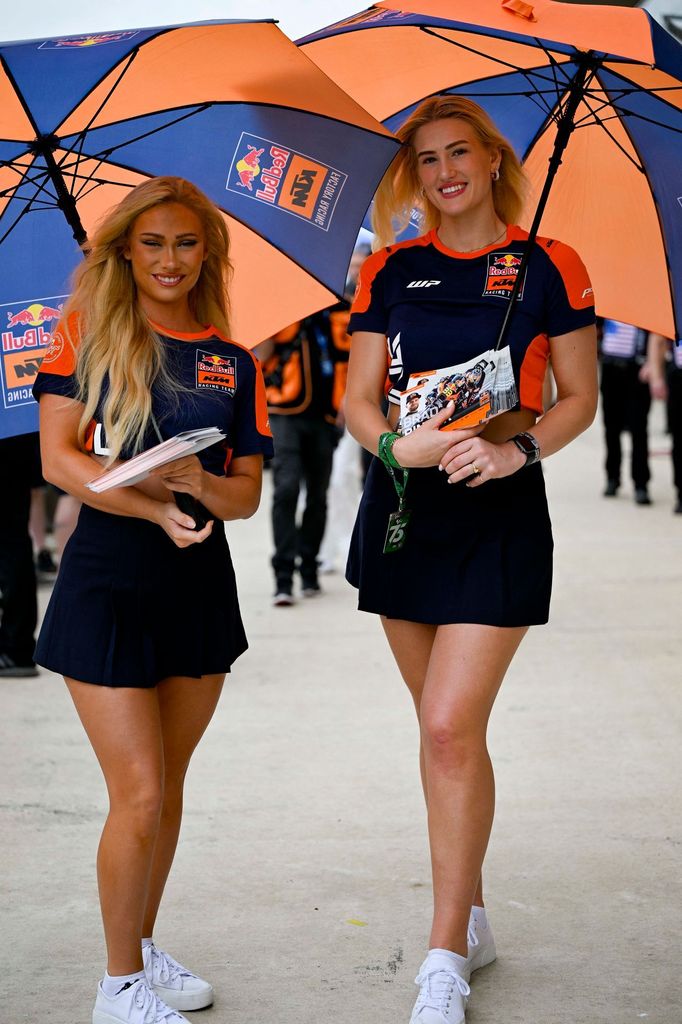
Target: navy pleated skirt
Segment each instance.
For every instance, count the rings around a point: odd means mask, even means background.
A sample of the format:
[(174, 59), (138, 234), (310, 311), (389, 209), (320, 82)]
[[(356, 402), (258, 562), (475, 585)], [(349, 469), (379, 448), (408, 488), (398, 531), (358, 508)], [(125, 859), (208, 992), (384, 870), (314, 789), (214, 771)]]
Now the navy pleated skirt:
[(216, 521), (210, 537), (201, 544), (179, 549), (158, 525), (139, 519), (117, 516), (83, 506), (76, 529), (67, 545), (38, 640), (35, 659), (38, 664), (73, 679), (111, 687), (152, 687), (168, 676), (196, 677), (227, 672), (235, 660), (248, 646), (240, 614), (234, 572), (222, 522)]
[(359, 590), (359, 609), (393, 618), (429, 624), (476, 623), (508, 627), (536, 625), (548, 621), (552, 579), (553, 540), (541, 465), (537, 463), (503, 479), (490, 481), (476, 488), (448, 484), (446, 475), (436, 468), (410, 470), (405, 506), (412, 514), (404, 547), (395, 553), (383, 554), (389, 514), (397, 509), (398, 501), (391, 478), (382, 463), (374, 458), (369, 471), (352, 538), (346, 574), (348, 581)]

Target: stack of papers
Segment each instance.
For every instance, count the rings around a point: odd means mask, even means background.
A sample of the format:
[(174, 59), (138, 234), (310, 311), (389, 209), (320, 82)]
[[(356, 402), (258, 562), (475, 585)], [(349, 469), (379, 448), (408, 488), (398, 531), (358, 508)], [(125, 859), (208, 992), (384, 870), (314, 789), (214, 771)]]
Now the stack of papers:
[(182, 432), (173, 437), (136, 456), (87, 483), (87, 487), (98, 494), (115, 487), (132, 485), (147, 477), (152, 470), (180, 458), (195, 454), (207, 447), (224, 439), (226, 435), (218, 427), (207, 427)]

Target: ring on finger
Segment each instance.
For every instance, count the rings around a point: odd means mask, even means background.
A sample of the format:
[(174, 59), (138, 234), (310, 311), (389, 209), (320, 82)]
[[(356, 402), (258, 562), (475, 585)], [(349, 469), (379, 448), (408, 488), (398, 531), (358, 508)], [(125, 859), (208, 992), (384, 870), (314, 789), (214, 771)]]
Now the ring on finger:
[(472, 476), (476, 476), (480, 475), (481, 471), (477, 466), (475, 462), (470, 463), (471, 474)]

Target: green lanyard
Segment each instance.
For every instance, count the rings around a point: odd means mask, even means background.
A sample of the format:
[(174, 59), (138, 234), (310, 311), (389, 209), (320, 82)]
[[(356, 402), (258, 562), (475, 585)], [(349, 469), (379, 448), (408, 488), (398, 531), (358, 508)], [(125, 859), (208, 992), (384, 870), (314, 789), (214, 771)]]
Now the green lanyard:
[(383, 550), (384, 554), (393, 553), (402, 549), (405, 543), (408, 526), (412, 515), (411, 511), (405, 508), (405, 496), (409, 475), (409, 470), (400, 466), (392, 453), (392, 447), (398, 435), (391, 433), (384, 433), (379, 437), (378, 456), (386, 468), (391, 478), (398, 497), (398, 510), (389, 515), (387, 531)]

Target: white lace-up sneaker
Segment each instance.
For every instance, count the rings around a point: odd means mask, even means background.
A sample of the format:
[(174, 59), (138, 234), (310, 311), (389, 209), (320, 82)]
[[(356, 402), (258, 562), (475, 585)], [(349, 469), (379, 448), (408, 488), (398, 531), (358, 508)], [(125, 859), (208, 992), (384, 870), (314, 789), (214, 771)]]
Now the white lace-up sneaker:
[(427, 956), (415, 981), (421, 988), (410, 1019), (410, 1024), (465, 1024), (465, 1012), (470, 992), (469, 986), (453, 964), (452, 957), (444, 950), (432, 949)]
[(99, 983), (91, 1024), (191, 1024), (188, 1020), (165, 1003), (152, 991), (145, 979), (140, 979), (132, 984), (128, 983), (122, 990), (113, 997), (107, 997)]
[(486, 916), (485, 925), (471, 914), (468, 930), (468, 947), (467, 966), (464, 974), (465, 980), (469, 981), (471, 975), (474, 971), (484, 967), (495, 961), (496, 957), (496, 947), (491, 927)]
[(150, 985), (154, 991), (164, 1002), (178, 1010), (198, 1010), (210, 1006), (213, 1001), (213, 989), (211, 985), (181, 965), (169, 955), (151, 943), (143, 947), (142, 951), (145, 974)]

